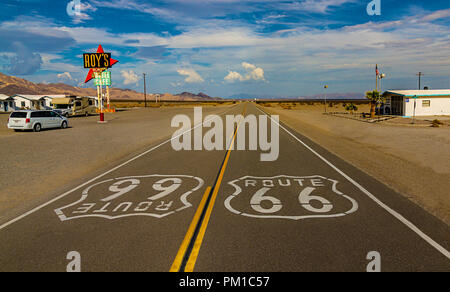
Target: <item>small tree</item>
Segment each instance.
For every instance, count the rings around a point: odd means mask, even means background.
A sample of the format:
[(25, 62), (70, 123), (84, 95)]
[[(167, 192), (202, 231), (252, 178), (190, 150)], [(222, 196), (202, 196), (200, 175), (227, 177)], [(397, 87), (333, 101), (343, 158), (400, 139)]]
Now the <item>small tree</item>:
[(372, 91), (366, 92), (366, 98), (369, 99), (371, 108), (370, 113), (371, 118), (375, 118), (376, 108), (377, 103), (380, 99), (380, 92), (376, 90)]
[(353, 112), (358, 110), (358, 108), (355, 104), (351, 103), (349, 104), (345, 104), (343, 105), (346, 111), (350, 111), (351, 114), (353, 114)]

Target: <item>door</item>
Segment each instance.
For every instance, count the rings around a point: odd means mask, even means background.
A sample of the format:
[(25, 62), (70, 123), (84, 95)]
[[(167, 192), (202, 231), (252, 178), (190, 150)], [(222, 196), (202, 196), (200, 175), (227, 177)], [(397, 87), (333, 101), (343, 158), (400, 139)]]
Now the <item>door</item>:
[(8, 106), (8, 102), (3, 102), (4, 106), (4, 111), (7, 112), (8, 112), (8, 108), (9, 110)]
[(49, 111), (49, 112), (51, 119), (50, 118), (51, 122), (51, 127), (53, 128), (60, 127), (61, 119), (55, 112), (51, 111)]
[(50, 113), (53, 113), (49, 111), (45, 111), (44, 114), (45, 119), (44, 117), (45, 128), (51, 128), (55, 127), (55, 117)]
[(403, 97), (401, 96), (392, 96), (391, 101), (391, 109), (392, 115), (398, 115), (403, 116)]

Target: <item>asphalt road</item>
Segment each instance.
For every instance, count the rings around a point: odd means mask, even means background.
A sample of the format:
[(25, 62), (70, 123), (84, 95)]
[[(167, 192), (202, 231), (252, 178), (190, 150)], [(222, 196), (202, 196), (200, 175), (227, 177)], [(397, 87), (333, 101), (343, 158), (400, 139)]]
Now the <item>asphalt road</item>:
[[(242, 272), (299, 271), (364, 271), (371, 260), (366, 258), (370, 252), (376, 252), (381, 256), (381, 271), (450, 271), (450, 227), (382, 184), (281, 123), (279, 136), (280, 152), (277, 161), (260, 162), (261, 151), (174, 151), (169, 140), (149, 145), (148, 150), (130, 160), (116, 162), (118, 166), (100, 175), (89, 177), (82, 185), (67, 189), (50, 201), (14, 218), (0, 218), (0, 271), (66, 271), (68, 252), (75, 251), (81, 255), (81, 271), (196, 271), (201, 272), (224, 271)], [(265, 115), (254, 104), (246, 103), (230, 108), (225, 114)], [(242, 131), (246, 126), (241, 124), (236, 131)]]

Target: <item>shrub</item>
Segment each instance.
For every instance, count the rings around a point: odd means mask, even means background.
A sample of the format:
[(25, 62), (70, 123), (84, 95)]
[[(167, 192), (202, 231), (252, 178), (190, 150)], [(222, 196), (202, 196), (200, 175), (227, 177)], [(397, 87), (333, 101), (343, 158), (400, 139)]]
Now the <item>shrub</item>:
[(431, 126), (432, 127), (441, 127), (439, 126), (444, 125), (444, 123), (437, 119), (436, 119), (432, 121)]

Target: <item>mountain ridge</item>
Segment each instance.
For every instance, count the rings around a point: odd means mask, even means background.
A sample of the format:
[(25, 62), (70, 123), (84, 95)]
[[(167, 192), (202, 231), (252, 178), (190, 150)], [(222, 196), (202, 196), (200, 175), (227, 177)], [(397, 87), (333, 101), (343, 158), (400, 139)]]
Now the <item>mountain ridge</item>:
[[(97, 96), (97, 90), (93, 88), (82, 88), (73, 86), (63, 83), (49, 83), (51, 84), (36, 83), (14, 76), (7, 75), (0, 72), (0, 94), (11, 95), (17, 94), (38, 95), (61, 95), (92, 96)], [(172, 101), (192, 101), (215, 100), (219, 98), (213, 98), (201, 92), (199, 94), (195, 94), (188, 92), (182, 92), (184, 93), (174, 95), (170, 93), (158, 94), (147, 94), (147, 100), (155, 100), (157, 96), (158, 99)], [(144, 100), (144, 94), (134, 90), (111, 87), (110, 90), (111, 99), (116, 100), (127, 101)]]

